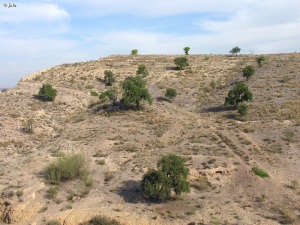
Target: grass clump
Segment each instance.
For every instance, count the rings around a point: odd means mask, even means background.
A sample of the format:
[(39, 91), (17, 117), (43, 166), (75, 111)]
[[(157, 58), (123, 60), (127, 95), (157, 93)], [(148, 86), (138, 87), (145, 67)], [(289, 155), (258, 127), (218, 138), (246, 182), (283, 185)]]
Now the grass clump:
[(83, 223), (78, 224), (80, 225), (120, 225), (122, 224), (117, 221), (104, 216), (96, 216), (94, 217), (88, 221)]
[(87, 169), (87, 160), (80, 154), (73, 154), (69, 155), (63, 156), (57, 159), (56, 161), (49, 164), (45, 171), (47, 177), (51, 183), (55, 183), (64, 182), (78, 178), (82, 179), (88, 175), (89, 173)]
[(289, 142), (294, 142), (295, 140), (295, 133), (291, 130), (287, 130), (285, 133), (285, 140)]
[(269, 178), (270, 177), (269, 174), (262, 169), (258, 167), (253, 167), (252, 170), (254, 173), (255, 174), (263, 178)]
[(97, 92), (93, 91), (90, 92), (91, 96), (97, 96), (97, 98), (99, 94)]
[(46, 225), (61, 225), (61, 223), (57, 220), (50, 220), (52, 221), (48, 221)]

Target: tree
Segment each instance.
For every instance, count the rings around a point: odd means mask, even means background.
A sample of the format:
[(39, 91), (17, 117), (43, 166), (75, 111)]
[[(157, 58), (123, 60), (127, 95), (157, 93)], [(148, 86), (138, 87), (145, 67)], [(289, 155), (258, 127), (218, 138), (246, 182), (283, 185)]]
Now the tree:
[(99, 99), (102, 100), (107, 98), (112, 104), (114, 106), (116, 105), (117, 95), (117, 90), (115, 88), (111, 88), (113, 89), (110, 89), (104, 92), (99, 95)]
[(233, 89), (228, 92), (228, 97), (225, 98), (225, 106), (229, 105), (233, 105), (236, 106), (244, 101), (251, 101), (253, 98), (253, 96), (251, 92), (248, 88), (248, 87), (245, 83), (241, 82), (242, 83), (237, 84)]
[(133, 49), (131, 52), (132, 55), (137, 55), (138, 54), (138, 50), (137, 49)]
[(57, 90), (53, 88), (50, 84), (43, 84), (39, 91), (39, 92), (35, 97), (43, 101), (53, 101), (55, 98), (57, 94)]
[(238, 105), (237, 104), (237, 109), (241, 116), (243, 116), (247, 115), (248, 111), (248, 106), (246, 104), (242, 103)]
[(265, 57), (263, 56), (258, 56), (256, 59), (257, 64), (258, 62), (259, 67), (263, 67), (262, 66), (265, 60)]
[(136, 72), (137, 75), (143, 75), (141, 76), (145, 77), (149, 74), (148, 70), (145, 65), (142, 64), (138, 66), (138, 70)]
[(166, 90), (165, 97), (170, 98), (168, 99), (172, 99), (175, 98), (177, 94), (176, 89), (172, 88), (167, 88)]
[(146, 82), (141, 78), (143, 77), (138, 76), (132, 77), (134, 76), (129, 76), (123, 81), (121, 85), (123, 90), (123, 93), (122, 100), (126, 106), (130, 106), (131, 104), (135, 104), (137, 109), (138, 108), (140, 107), (140, 102), (144, 100), (148, 102), (150, 104), (152, 104), (152, 99), (146, 87)]
[(112, 71), (108, 70), (105, 70), (104, 73), (104, 81), (106, 85), (110, 86), (115, 82), (114, 73), (113, 75)]
[(237, 53), (238, 53), (242, 50), (238, 47), (235, 47), (231, 49), (229, 53), (234, 54), (236, 54), (237, 57)]
[(186, 55), (190, 54), (189, 53), (190, 47), (186, 47), (183, 49)]
[(164, 156), (159, 160), (157, 164), (158, 170), (150, 169), (143, 177), (141, 185), (145, 195), (151, 199), (160, 201), (168, 199), (171, 195), (172, 189), (176, 195), (180, 195), (183, 192), (190, 192), (190, 186), (187, 180), (189, 174), (189, 170), (185, 164), (185, 160), (181, 157), (174, 154), (169, 154)]
[(243, 72), (243, 76), (247, 78), (247, 80), (252, 76), (255, 74), (255, 68), (251, 65), (247, 65), (249, 66), (244, 67), (242, 71)]
[(184, 69), (184, 67), (189, 66), (188, 61), (189, 60), (185, 57), (178, 57), (174, 59), (174, 63), (177, 65), (178, 69)]

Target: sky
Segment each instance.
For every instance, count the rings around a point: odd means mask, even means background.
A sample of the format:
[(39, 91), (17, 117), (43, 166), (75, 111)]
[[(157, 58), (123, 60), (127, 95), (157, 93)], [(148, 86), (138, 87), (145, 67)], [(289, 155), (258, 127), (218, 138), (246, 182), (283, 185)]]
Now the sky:
[(6, 1), (0, 0), (0, 88), (14, 87), (21, 78), (39, 70), (66, 63), (94, 60), (114, 54), (130, 54), (132, 49), (138, 49), (139, 54), (183, 54), (183, 47), (190, 47), (190, 54), (228, 54), (231, 49), (236, 46), (241, 47), (241, 54), (254, 54), (281, 53), (300, 52), (300, 0), (232, 0), (228, 1), (222, 0), (58, 0), (17, 0)]

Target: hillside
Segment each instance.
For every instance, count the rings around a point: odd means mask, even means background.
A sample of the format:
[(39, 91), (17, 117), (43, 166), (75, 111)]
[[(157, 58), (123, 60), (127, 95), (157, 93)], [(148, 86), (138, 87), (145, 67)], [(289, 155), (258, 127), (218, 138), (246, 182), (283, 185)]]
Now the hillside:
[[(190, 66), (184, 70), (176, 70), (173, 61), (176, 55), (148, 55), (134, 56), (115, 55), (99, 60), (61, 65), (38, 72), (23, 78), (15, 88), (0, 92), (0, 189), (3, 193), (0, 208), (1, 214), (9, 215), (13, 223), (19, 225), (24, 224), (39, 225), (53, 219), (61, 221), (63, 225), (76, 225), (96, 215), (101, 215), (113, 218), (124, 224), (136, 225), (147, 224), (213, 224), (272, 225), (288, 223), (300, 224), (300, 152), (300, 53), (264, 55), (266, 60), (262, 67), (258, 67), (256, 60), (257, 55), (241, 55), (234, 57), (223, 55), (187, 55)], [(158, 160), (164, 155), (171, 152), (186, 157), (190, 175), (191, 192), (162, 203), (152, 203), (143, 197), (140, 182), (144, 173), (150, 168), (155, 168)], [(101, 94), (108, 88), (102, 81), (104, 70), (110, 70), (115, 74), (117, 82), (113, 85), (120, 90), (120, 82), (129, 76), (136, 74), (137, 66), (143, 64), (149, 69), (149, 74), (145, 79), (150, 93), (154, 100), (152, 105), (144, 104), (142, 111), (130, 110), (109, 111), (97, 108), (100, 99), (91, 95), (91, 90)], [(52, 162), (64, 154), (81, 153), (89, 160), (89, 168), (94, 181), (90, 189), (77, 180), (60, 184), (56, 196), (49, 196), (49, 190), (54, 187), (46, 179), (43, 170)], [(245, 118), (240, 118), (236, 110), (224, 107), (224, 100), (229, 90), (239, 81), (245, 81), (253, 93), (253, 101), (248, 103), (249, 111)], [(48, 83), (57, 89), (58, 94), (54, 102), (41, 102), (33, 97), (39, 90), (43, 83)], [(242, 75), (242, 68), (247, 65), (253, 65), (257, 71), (247, 82)], [(168, 101), (164, 98), (165, 90), (169, 87), (176, 88), (178, 95), (174, 100)], [(254, 174), (252, 169), (255, 165), (268, 172), (271, 178), (262, 178)], [(33, 118), (33, 133), (22, 132), (24, 121)]]

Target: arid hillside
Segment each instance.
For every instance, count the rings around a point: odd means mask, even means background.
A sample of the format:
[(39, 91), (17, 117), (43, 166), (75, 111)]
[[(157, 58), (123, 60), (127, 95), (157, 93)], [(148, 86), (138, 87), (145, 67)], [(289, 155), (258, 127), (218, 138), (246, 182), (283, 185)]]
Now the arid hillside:
[[(10, 223), (20, 225), (45, 225), (50, 221), (57, 220), (63, 225), (78, 225), (97, 215), (114, 219), (122, 224), (135, 225), (149, 224), (254, 225), (300, 224), (300, 53), (264, 55), (265, 60), (261, 68), (256, 61), (257, 55), (228, 56), (224, 55), (187, 55), (189, 66), (182, 70), (177, 70), (173, 60), (180, 55), (115, 55), (99, 60), (61, 65), (38, 72), (23, 78), (14, 89), (0, 92), (0, 194), (0, 224)], [(145, 172), (150, 168), (156, 168), (157, 161), (168, 153), (174, 153), (185, 158), (190, 172), (189, 179), (191, 191), (164, 202), (152, 202), (144, 197), (140, 182)], [(127, 77), (136, 75), (137, 67), (142, 64), (148, 68), (149, 74), (144, 79), (154, 101), (152, 105), (142, 104), (142, 110), (112, 110), (90, 92), (102, 93), (110, 88), (103, 83), (104, 70), (111, 70), (117, 79), (113, 85), (118, 91), (118, 99), (122, 98), (121, 82)], [(86, 158), (86, 168), (90, 174), (85, 180), (77, 179), (56, 184), (51, 183), (45, 174), (47, 166), (61, 157), (79, 152)], [(247, 103), (249, 110), (246, 116), (241, 117), (233, 107), (224, 107), (224, 101), (228, 93), (239, 81), (244, 81), (253, 93), (253, 100)], [(34, 97), (45, 82), (57, 89), (57, 96), (53, 102), (43, 102)], [(248, 65), (253, 65), (256, 71), (247, 81), (241, 70)], [(175, 88), (178, 94), (172, 101), (165, 98), (166, 88)], [(255, 166), (270, 174), (268, 178), (262, 178), (253, 172)], [(31, 124), (33, 132), (26, 132)]]

